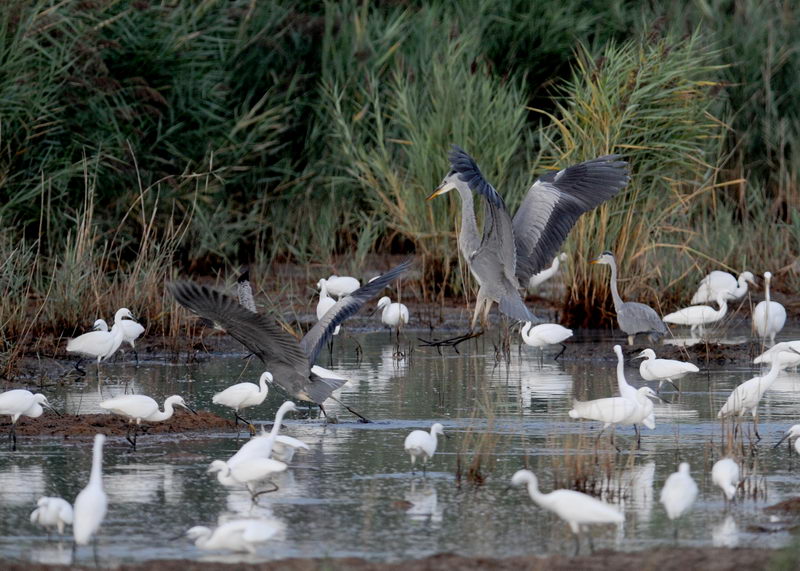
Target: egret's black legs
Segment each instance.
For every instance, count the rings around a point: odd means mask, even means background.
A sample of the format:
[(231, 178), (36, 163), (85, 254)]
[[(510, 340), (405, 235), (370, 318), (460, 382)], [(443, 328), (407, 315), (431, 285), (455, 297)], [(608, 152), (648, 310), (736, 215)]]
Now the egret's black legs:
[(87, 374), (85, 369), (81, 368), (80, 366), (81, 362), (82, 364), (83, 358), (79, 358), (74, 364), (74, 367), (80, 376), (84, 376)]
[(565, 344), (561, 343), (561, 347), (562, 347), (561, 351), (554, 357), (554, 360), (558, 360), (561, 355), (566, 351), (567, 347)]

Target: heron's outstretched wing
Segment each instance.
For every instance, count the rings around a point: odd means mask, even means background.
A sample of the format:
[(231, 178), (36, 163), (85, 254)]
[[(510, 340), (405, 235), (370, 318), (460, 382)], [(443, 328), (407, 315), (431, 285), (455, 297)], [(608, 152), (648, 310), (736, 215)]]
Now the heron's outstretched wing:
[(513, 231), (516, 244), (516, 273), (520, 286), (526, 286), (530, 277), (543, 269), (551, 260), (580, 216), (618, 193), (629, 181), (626, 161), (617, 160), (619, 155), (606, 155), (567, 168), (557, 172), (544, 175), (531, 186), (513, 220)]
[(484, 279), (482, 285), (487, 286), (486, 280), (491, 280), (494, 285), (501, 286), (505, 280), (516, 288), (515, 268), (516, 264), (516, 248), (512, 226), (512, 221), (502, 197), (483, 176), (476, 162), (464, 150), (454, 145), (449, 155), (452, 169), (471, 189), (483, 198), (484, 207), (483, 235), (479, 246), (469, 254), (468, 261), (474, 273)]
[(283, 330), (279, 324), (269, 316), (252, 312), (241, 305), (237, 301), (214, 290), (189, 281), (180, 281), (168, 284), (168, 289), (179, 303), (203, 318), (213, 322), (241, 343), (251, 352), (262, 360), (266, 367), (273, 375), (275, 383), (287, 390), (291, 395), (296, 392), (297, 387), (289, 387), (282, 384), (291, 379), (309, 379), (310, 367), (307, 356), (296, 339)]
[(382, 275), (375, 278), (349, 295), (344, 297), (331, 307), (300, 341), (300, 345), (307, 356), (307, 362), (309, 366), (313, 365), (322, 347), (329, 341), (336, 327), (358, 311), (366, 302), (382, 290), (395, 279), (408, 270), (413, 262), (409, 259)]

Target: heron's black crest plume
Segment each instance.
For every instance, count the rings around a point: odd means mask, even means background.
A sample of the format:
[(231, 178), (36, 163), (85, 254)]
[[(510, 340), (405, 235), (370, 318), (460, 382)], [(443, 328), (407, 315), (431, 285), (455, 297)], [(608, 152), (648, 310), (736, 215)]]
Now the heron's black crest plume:
[(483, 196), (496, 207), (505, 207), (502, 197), (497, 192), (491, 184), (486, 181), (474, 159), (461, 148), (454, 144), (448, 156), (453, 171), (457, 173), (462, 181), (466, 182), (471, 190)]

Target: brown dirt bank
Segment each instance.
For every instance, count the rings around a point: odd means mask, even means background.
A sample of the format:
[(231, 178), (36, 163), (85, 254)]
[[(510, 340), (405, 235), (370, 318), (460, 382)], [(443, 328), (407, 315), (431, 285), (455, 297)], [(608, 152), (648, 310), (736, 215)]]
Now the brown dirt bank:
[[(110, 414), (90, 414), (58, 416), (50, 411), (38, 418), (21, 417), (17, 424), (16, 432), (18, 436), (91, 436), (98, 433), (102, 433), (108, 436), (124, 436), (128, 429), (127, 420)], [(143, 423), (142, 428), (149, 434), (156, 434), (216, 430), (230, 430), (233, 422), (207, 411), (198, 410), (196, 415), (186, 411), (176, 410), (174, 416), (167, 421), (158, 423)], [(5, 416), (4, 421), (0, 423), (0, 433), (8, 432), (11, 424)]]
[[(522, 557), (502, 558), (466, 557), (449, 554), (441, 554), (421, 559), (392, 563), (377, 563), (355, 558), (329, 559), (291, 559), (255, 564), (229, 564), (180, 560), (156, 560), (134, 565), (123, 565), (118, 568), (124, 571), (147, 571), (151, 570), (168, 571), (207, 571), (219, 569), (243, 571), (333, 571), (342, 570), (365, 571), (400, 571), (505, 570), (554, 571), (594, 570), (637, 571), (676, 571), (697, 570), (720, 571), (747, 569), (765, 569), (780, 552), (763, 549), (741, 548), (734, 549), (714, 548), (659, 548), (654, 550), (634, 552), (598, 551), (590, 556), (570, 557), (558, 555), (546, 557)], [(52, 565), (11, 563), (2, 566), (7, 571), (39, 571), (60, 568)], [(70, 566), (71, 569), (96, 569), (92, 567)]]

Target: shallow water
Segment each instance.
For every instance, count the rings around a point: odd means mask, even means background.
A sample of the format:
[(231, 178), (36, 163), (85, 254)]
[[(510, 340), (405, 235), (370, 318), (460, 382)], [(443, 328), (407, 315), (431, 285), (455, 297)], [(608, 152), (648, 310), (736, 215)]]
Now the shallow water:
[[(632, 428), (617, 429), (618, 455), (604, 436), (595, 454), (596, 423), (573, 421), (566, 414), (573, 400), (616, 395), (615, 360), (609, 347), (608, 361), (546, 360), (540, 366), (537, 351), (513, 346), (510, 363), (496, 361), (491, 339), (481, 339), (439, 356), (434, 350), (416, 348), (405, 359), (396, 360), (386, 333), (356, 336), (364, 352), (359, 360), (353, 340), (338, 340), (333, 361), (325, 354), (319, 362), (352, 380), (337, 396), (375, 422), (361, 425), (334, 403), (327, 408), (341, 423), (325, 424), (313, 410), (310, 418), (287, 418), (285, 432), (306, 442), (312, 450), (298, 454), (289, 470), (276, 479), (279, 491), (263, 495), (253, 504), (247, 491), (224, 489), (206, 470), (211, 459), (230, 457), (244, 440), (233, 432), (141, 437), (135, 454), (122, 438), (109, 438), (104, 453), (104, 483), (110, 506), (99, 537), (99, 555), (104, 564), (160, 558), (192, 558), (217, 561), (253, 561), (298, 556), (360, 556), (376, 560), (397, 560), (444, 552), (496, 556), (571, 552), (574, 544), (566, 524), (535, 506), (522, 488), (504, 492), (513, 472), (528, 465), (538, 475), (543, 492), (567, 483), (574, 465), (582, 465), (606, 499), (622, 505), (626, 518), (624, 526), (594, 528), (594, 546), (633, 550), (673, 543), (673, 528), (657, 499), (664, 481), (680, 461), (689, 461), (701, 492), (692, 512), (678, 521), (680, 543), (692, 546), (783, 546), (791, 540), (787, 531), (761, 535), (747, 529), (769, 521), (762, 508), (796, 494), (796, 475), (800, 462), (785, 446), (772, 450), (783, 431), (796, 421), (800, 400), (800, 374), (784, 371), (761, 403), (760, 413), (762, 441), (747, 462), (756, 469), (747, 486), (756, 493), (728, 508), (709, 478), (710, 467), (721, 454), (724, 428), (714, 417), (733, 387), (755, 374), (746, 368), (702, 372), (680, 380), (681, 393), (663, 392), (672, 403), (656, 405), (657, 428), (643, 431), (641, 450), (635, 451)], [(91, 460), (91, 440), (19, 437), (19, 451), (0, 453), (0, 558), (68, 564), (72, 557), (70, 541), (59, 542), (27, 520), (39, 495), (59, 495), (72, 501), (87, 481)], [(210, 403), (212, 394), (239, 380), (257, 381), (260, 370), (256, 361), (248, 362), (239, 353), (188, 365), (145, 362), (138, 369), (123, 360), (103, 367), (101, 388), (93, 379), (52, 394), (51, 402), (67, 413), (99, 412), (98, 400), (126, 392), (138, 392), (160, 398), (179, 392), (193, 405), (225, 415), (229, 412)], [(194, 525), (209, 525), (237, 516), (272, 517), (284, 523), (286, 532), (251, 555), (208, 554), (177, 535)], [(426, 475), (413, 474), (402, 444), (408, 431), (441, 422), (450, 438), (442, 441)], [(480, 488), (456, 479), (456, 464), (469, 465), (480, 442), (489, 442), (489, 455), (480, 469), (488, 479)], [(268, 421), (285, 397), (277, 388), (249, 417)], [(631, 384), (641, 385), (636, 361), (625, 370)], [(77, 561), (92, 562), (91, 547), (77, 549)], [(569, 352), (580, 353), (582, 345), (575, 343)]]

